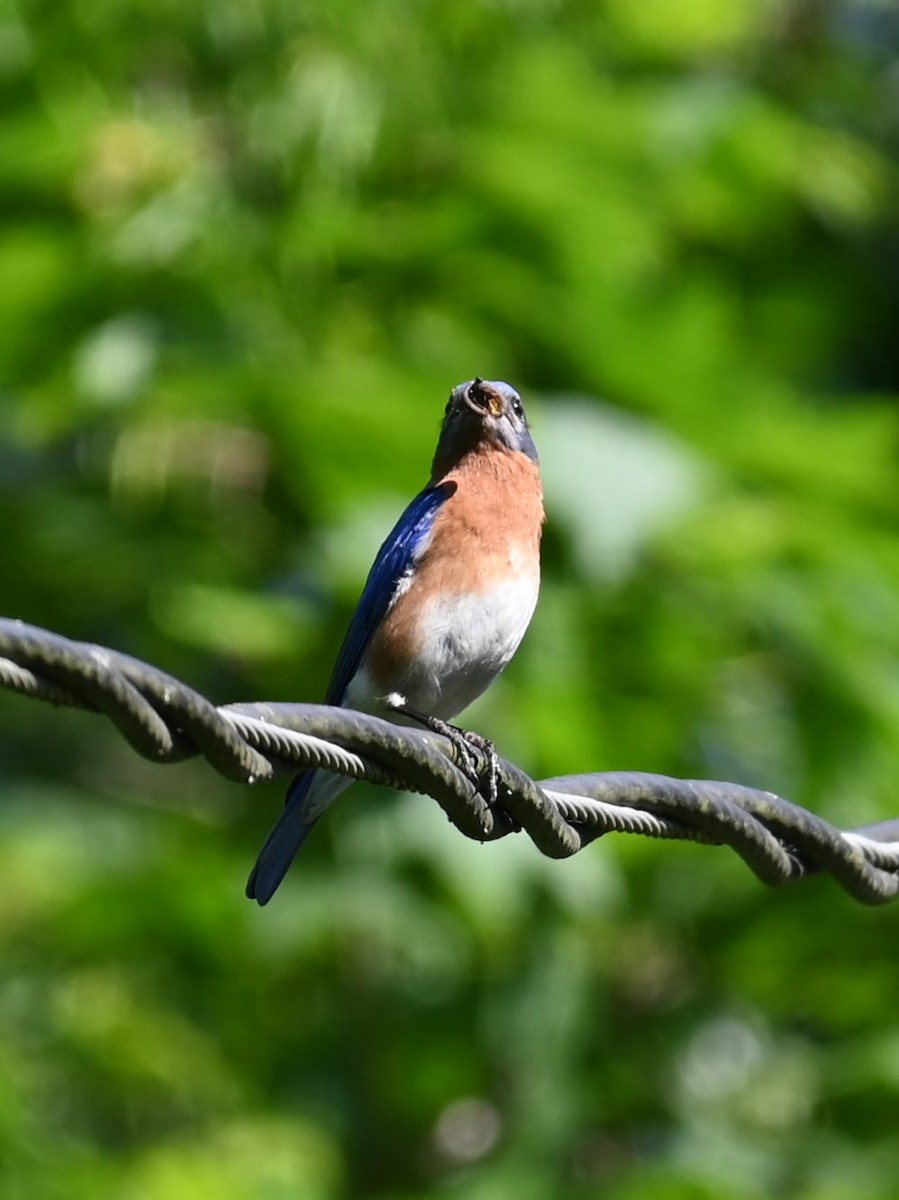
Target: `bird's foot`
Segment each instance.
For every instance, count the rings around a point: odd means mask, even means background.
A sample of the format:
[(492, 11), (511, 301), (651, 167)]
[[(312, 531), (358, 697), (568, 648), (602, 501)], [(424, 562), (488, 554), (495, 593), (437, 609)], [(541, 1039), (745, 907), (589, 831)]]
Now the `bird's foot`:
[(487, 792), (486, 798), (492, 808), (496, 805), (498, 794), (498, 761), (493, 741), (474, 731), (465, 730), (440, 718), (421, 713), (404, 706), (396, 710), (433, 732), (446, 738), (452, 744), (462, 770), (480, 792), (486, 776)]

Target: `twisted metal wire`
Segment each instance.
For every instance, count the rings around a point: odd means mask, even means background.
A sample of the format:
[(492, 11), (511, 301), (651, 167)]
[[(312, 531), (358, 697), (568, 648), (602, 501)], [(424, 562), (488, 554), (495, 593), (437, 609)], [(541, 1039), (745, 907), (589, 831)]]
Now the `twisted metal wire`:
[[(352, 777), (428, 794), (439, 803), (455, 826), (470, 839), (489, 842), (523, 829), (545, 856), (566, 858), (609, 831), (730, 846), (764, 884), (781, 885), (813, 873), (828, 871), (853, 898), (870, 905), (891, 901), (899, 892), (899, 818), (842, 832), (812, 813), (772, 793), (728, 782), (683, 780), (641, 772), (610, 772), (561, 776), (536, 782), (501, 756), (496, 761), (497, 803), (488, 803), (486, 782), (475, 783), (457, 759), (457, 748), (445, 738), (351, 710), (318, 705), (255, 702), (217, 707), (184, 683), (146, 663), (106, 647), (76, 642), (19, 621), (0, 618), (0, 686), (36, 699), (104, 714), (138, 753), (156, 763), (170, 763), (201, 755), (226, 778), (248, 784), (309, 767), (325, 767)], [(490, 764), (484, 754), (477, 763), (481, 781), (487, 780)]]

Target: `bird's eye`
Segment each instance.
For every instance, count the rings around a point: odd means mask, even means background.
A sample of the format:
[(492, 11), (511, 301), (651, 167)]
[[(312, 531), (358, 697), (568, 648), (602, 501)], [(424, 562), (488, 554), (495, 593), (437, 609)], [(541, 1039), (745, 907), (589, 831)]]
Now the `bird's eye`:
[(523, 417), (524, 413), (523, 405), (520, 399), (516, 396), (511, 402), (511, 406), (514, 414), (519, 417)]

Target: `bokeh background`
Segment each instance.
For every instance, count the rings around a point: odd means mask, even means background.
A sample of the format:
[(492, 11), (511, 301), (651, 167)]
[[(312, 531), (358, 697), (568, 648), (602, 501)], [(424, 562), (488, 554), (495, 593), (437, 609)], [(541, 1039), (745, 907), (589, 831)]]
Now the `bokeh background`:
[[(548, 511), (541, 604), (526, 643), (508, 673), (466, 718), (535, 775), (623, 767), (763, 785), (846, 825), (899, 814), (899, 744), (899, 222), (899, 12), (890, 0), (306, 0), (6, 1), (0, 16), (0, 580), (4, 613), (146, 657), (222, 701), (320, 698), (346, 622), (379, 539), (425, 476), (448, 389), (473, 374), (509, 379), (524, 393), (544, 463)], [(569, 862), (546, 862), (523, 837), (484, 847), (462, 840), (429, 800), (357, 787), (322, 822), (275, 901), (263, 911), (243, 899), (244, 879), (283, 797), (280, 784), (240, 789), (198, 762), (163, 770), (137, 759), (99, 719), (0, 695), (0, 1192), (13, 1199), (197, 1200), (570, 1197), (848, 1200), (895, 1196), (899, 1171), (899, 909), (863, 909), (826, 877), (768, 892), (729, 851), (610, 837)]]

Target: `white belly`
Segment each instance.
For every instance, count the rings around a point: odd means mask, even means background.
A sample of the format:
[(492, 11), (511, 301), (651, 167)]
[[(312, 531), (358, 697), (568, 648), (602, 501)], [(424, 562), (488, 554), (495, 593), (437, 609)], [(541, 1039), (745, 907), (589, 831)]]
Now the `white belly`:
[(381, 704), (391, 707), (405, 705), (424, 714), (450, 719), (472, 703), (493, 681), (513, 657), (530, 622), (537, 601), (539, 577), (517, 577), (476, 596), (451, 596), (432, 601), (425, 606), (419, 627), (420, 651), (414, 663), (395, 676), (387, 689), (375, 689), (364, 665), (351, 682), (343, 703), (366, 710)]
[(539, 583), (539, 579), (518, 577), (508, 580), (477, 596), (452, 596), (433, 601), (425, 607), (419, 633), (422, 643), (422, 650), (414, 666), (397, 679), (395, 689), (409, 706), (428, 714), (449, 719), (464, 709), (486, 689), (509, 662), (520, 644), (534, 611)]

